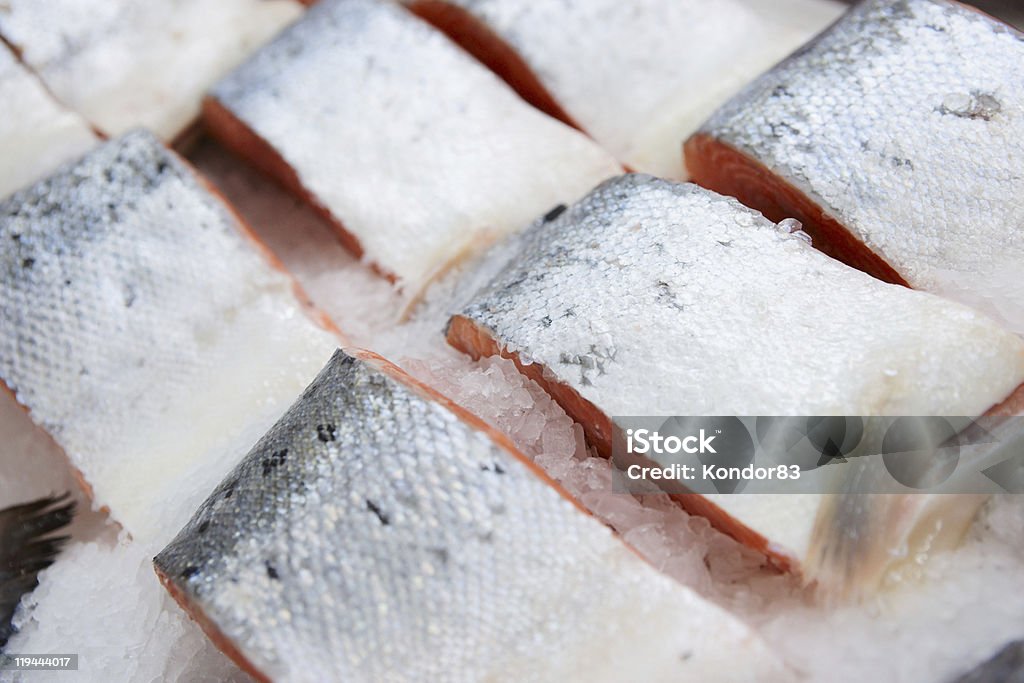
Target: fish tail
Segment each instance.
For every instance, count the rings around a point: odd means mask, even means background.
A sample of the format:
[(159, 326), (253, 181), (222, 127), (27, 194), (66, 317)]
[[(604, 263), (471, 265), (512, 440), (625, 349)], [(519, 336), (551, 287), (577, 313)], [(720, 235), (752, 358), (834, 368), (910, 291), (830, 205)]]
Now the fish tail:
[(4, 647), (15, 631), (12, 620), (21, 598), (38, 586), (38, 573), (51, 565), (69, 536), (63, 535), (51, 536), (55, 532), (66, 527), (74, 516), (76, 504), (68, 492), (58, 496), (49, 496), (0, 510), (0, 650)]

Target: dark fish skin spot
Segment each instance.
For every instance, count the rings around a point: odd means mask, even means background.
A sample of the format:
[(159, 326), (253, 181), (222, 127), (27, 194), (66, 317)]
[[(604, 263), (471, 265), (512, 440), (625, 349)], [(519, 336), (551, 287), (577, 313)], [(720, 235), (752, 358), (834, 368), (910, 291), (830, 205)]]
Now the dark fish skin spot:
[(210, 523), (208, 520), (204, 521), (198, 526), (197, 531), (200, 535), (201, 534), (205, 533), (209, 527)]
[(274, 452), (269, 458), (262, 460), (262, 476), (266, 477), (275, 469), (281, 465), (286, 461), (288, 453), (288, 449), (287, 448)]
[(15, 242), (20, 242), (21, 236), (19, 233), (12, 233), (11, 236), (12, 240), (17, 241)]
[(35, 262), (34, 258), (29, 257), (22, 260), (22, 267), (27, 269), (33, 266)]
[(278, 573), (276, 569), (270, 562), (266, 562), (266, 570), (269, 578), (273, 580), (279, 580), (280, 578)]
[(486, 465), (481, 465), (480, 468), (483, 471), (493, 472), (499, 475), (505, 474), (506, 472), (498, 463), (494, 463), (490, 466)]
[(450, 557), (449, 551), (445, 548), (430, 548), (429, 552), (437, 558), (442, 565), (447, 565), (449, 561)]
[(366, 499), (367, 509), (373, 513), (378, 518), (382, 525), (386, 526), (390, 524), (390, 519), (388, 515), (382, 511), (380, 507), (373, 501), (369, 499)]
[(545, 315), (540, 321), (543, 327), (547, 328), (551, 326), (552, 322), (552, 320), (550, 316)]
[(180, 573), (181, 578), (188, 580), (199, 573), (199, 569), (194, 566), (190, 565), (185, 567), (185, 569)]
[(324, 443), (336, 441), (336, 429), (334, 425), (328, 423), (326, 424), (321, 424), (316, 426), (317, 438)]
[(564, 204), (558, 204), (546, 213), (544, 214), (543, 218), (543, 222), (547, 223), (552, 221), (558, 218), (561, 214), (567, 210), (567, 206)]

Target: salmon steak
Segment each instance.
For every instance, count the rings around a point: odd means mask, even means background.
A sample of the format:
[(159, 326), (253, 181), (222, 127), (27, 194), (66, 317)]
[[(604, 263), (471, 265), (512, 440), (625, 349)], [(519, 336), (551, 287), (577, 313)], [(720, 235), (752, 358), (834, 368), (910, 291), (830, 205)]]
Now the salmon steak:
[(262, 43), (301, 14), (302, 6), (293, 0), (218, 0), (212, 3), (201, 0), (104, 0), (97, 2), (78, 0), (6, 0), (0, 8), (0, 37), (17, 49), (27, 64), (58, 99), (108, 135), (117, 136), (139, 125), (151, 129), (168, 142), (182, 135), (197, 118), (203, 93)]
[(751, 84), (710, 118), (686, 145), (686, 165), (695, 183), (734, 196), (776, 221), (787, 216), (799, 219), (820, 249), (881, 279), (944, 295), (976, 307), (1024, 335), (1024, 239), (1020, 239), (1024, 216), (1024, 175), (1024, 84), (1018, 71), (1024, 57), (1024, 34), (971, 8), (948, 0), (869, 0), (859, 4), (825, 34)]
[(3, 242), (0, 311), (0, 380), (63, 449), (97, 504), (105, 507), (137, 539), (158, 534), (163, 501), (215, 482), (233, 463), (222, 460), (236, 438), (248, 446), (300, 392), (337, 345), (337, 337), (312, 319), (293, 291), (293, 280), (277, 268), (239, 221), (184, 161), (148, 133), (135, 132), (107, 143), (52, 176), (0, 203), (0, 238)]
[(623, 3), (617, 0), (406, 0), (411, 9), (438, 27), (501, 76), (533, 105), (584, 130), (631, 169), (681, 179), (680, 145), (722, 102), (839, 17), (844, 6), (832, 0), (644, 0)]
[(4, 46), (0, 44), (0, 102), (4, 102), (4, 112), (0, 119), (0, 180), (0, 199), (20, 188), (38, 180), (62, 163), (79, 156), (97, 142), (97, 138), (82, 119), (56, 102), (28, 70), (19, 64), (14, 54)]
[[(785, 671), (748, 627), (646, 565), (602, 525), (584, 513), (504, 437), (372, 353), (338, 351), (305, 392), (205, 502), (182, 532), (154, 559), (157, 571), (171, 592), (233, 658), (260, 680), (286, 681), (471, 680), (623, 680), (778, 680)], [(728, 665), (739, 648), (756, 664), (739, 677)]]
[(207, 125), (221, 141), (320, 209), (337, 230), (348, 248), (397, 282), (412, 297), (434, 277), (464, 256), (523, 226), (554, 203), (576, 200), (600, 181), (621, 171), (613, 159), (582, 134), (528, 106), (505, 84), (435, 30), (395, 3), (373, 0), (327, 0), (316, 5), (303, 18), (214, 88), (205, 106)]
[[(931, 295), (880, 282), (813, 249), (792, 221), (776, 225), (735, 201), (698, 187), (636, 174), (609, 180), (577, 204), (539, 220), (497, 257), (491, 280), (449, 324), (448, 342), (473, 356), (505, 355), (549, 391), (582, 426), (600, 453), (611, 455), (615, 416), (780, 415), (979, 415), (1010, 396), (1024, 380), (1024, 341), (973, 310)], [(680, 495), (680, 502), (737, 538), (797, 569), (817, 552), (814, 531), (821, 495)], [(955, 537), (971, 519), (968, 515), (959, 526), (950, 523), (945, 531)]]

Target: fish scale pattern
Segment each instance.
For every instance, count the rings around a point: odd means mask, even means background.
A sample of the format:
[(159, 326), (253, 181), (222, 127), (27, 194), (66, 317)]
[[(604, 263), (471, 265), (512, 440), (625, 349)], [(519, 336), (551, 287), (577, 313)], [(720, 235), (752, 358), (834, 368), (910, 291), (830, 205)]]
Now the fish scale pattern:
[[(108, 143), (44, 181), (0, 203), (0, 278), (4, 294), (0, 302), (0, 377), (41, 426), (55, 438), (93, 487), (97, 499), (136, 534), (145, 534), (153, 517), (148, 500), (160, 489), (159, 480), (172, 479), (205, 453), (204, 428), (231, 434), (247, 419), (238, 412), (265, 410), (280, 400), (284, 409), (336, 346), (329, 334), (306, 321), (289, 276), (271, 267), (226, 206), (205, 189), (192, 170), (149, 133), (137, 132)], [(201, 411), (189, 397), (199, 387), (235, 398)], [(158, 438), (170, 422), (184, 437), (179, 441)], [(227, 349), (239, 336), (261, 339), (262, 344)], [(139, 452), (149, 453), (147, 462), (136, 460)], [(155, 487), (148, 493), (141, 484), (148, 481)]]
[(884, 283), (839, 263), (812, 248), (787, 222), (778, 226), (734, 200), (697, 187), (634, 174), (610, 180), (551, 221), (539, 220), (508, 249), (508, 262), (460, 314), (527, 363), (539, 363), (553, 379), (572, 388), (606, 415), (764, 415), (981, 414), (1024, 381), (1024, 345), (1019, 338), (967, 308), (927, 294)]
[[(646, 565), (597, 522), (476, 425), (406, 383), (373, 358), (349, 356), (339, 351), (305, 392), (208, 499), (174, 541), (155, 559), (158, 570), (237, 647), (255, 668), (274, 680), (423, 680), (556, 679), (586, 670), (617, 666), (615, 656), (657, 679), (719, 671), (730, 646), (713, 644), (701, 631), (708, 628), (735, 643), (748, 638), (739, 624)], [(635, 650), (646, 638), (663, 648), (643, 663), (621, 650), (623, 639)], [(757, 640), (747, 640), (750, 655), (764, 664), (760, 675), (771, 678), (778, 669)]]
[(1018, 270), (1024, 259), (1024, 241), (1018, 236), (1024, 221), (1024, 176), (1019, 172), (1024, 165), (1024, 81), (1018, 68), (1024, 57), (1024, 35), (965, 6), (941, 0), (870, 1), (860, 4), (824, 35), (750, 85), (708, 121), (700, 132), (742, 151), (801, 190), (890, 265), (913, 287), (950, 295), (999, 314), (1019, 332), (1024, 331), (1024, 290)]

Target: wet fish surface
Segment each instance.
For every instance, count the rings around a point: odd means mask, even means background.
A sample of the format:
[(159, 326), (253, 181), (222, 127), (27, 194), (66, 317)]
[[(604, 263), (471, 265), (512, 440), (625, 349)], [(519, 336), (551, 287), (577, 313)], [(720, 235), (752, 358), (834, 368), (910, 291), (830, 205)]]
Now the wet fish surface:
[(345, 245), (415, 295), (424, 285), (463, 256), (526, 224), (555, 202), (573, 200), (620, 170), (613, 159), (585, 136), (529, 107), (506, 85), (441, 34), (395, 3), (368, 0), (330, 0), (316, 4), (305, 16), (214, 88), (204, 110), (209, 127), (224, 143), (315, 206), (333, 223)]
[(50, 96), (32, 74), (21, 65), (13, 53), (0, 43), (0, 149), (4, 150), (0, 158), (0, 199), (54, 170), (58, 165), (78, 156), (97, 142), (97, 138), (82, 119), (64, 108)]
[(883, 279), (948, 296), (981, 309), (1019, 333), (1024, 333), (1024, 240), (1020, 237), (1024, 218), (1024, 175), (1024, 86), (1019, 67), (1024, 59), (1024, 34), (968, 7), (948, 0), (870, 0), (855, 7), (827, 33), (756, 81), (713, 115), (686, 147), (686, 163), (695, 182), (736, 197), (774, 219), (799, 218), (821, 249)]
[(307, 308), (295, 297), (293, 280), (277, 268), (225, 204), (212, 194), (190, 167), (149, 133), (136, 132), (107, 143), (50, 177), (0, 203), (0, 287), (0, 380), (63, 449), (98, 506), (103, 506), (137, 538), (160, 533), (163, 500), (182, 496), (195, 487), (211, 486), (233, 463), (221, 460), (236, 438), (249, 446), (297, 395), (337, 345), (337, 337), (307, 315)]
[(684, 175), (679, 153), (681, 143), (717, 107), (738, 90), (835, 20), (844, 7), (829, 0), (716, 0), (712, 3), (695, 0), (644, 0), (626, 3), (608, 0), (417, 0), (408, 4), (502, 76), (527, 99), (543, 110), (581, 128), (632, 169), (676, 179)]
[[(774, 415), (978, 415), (1005, 399), (1024, 381), (1024, 341), (969, 308), (920, 292), (884, 283), (815, 251), (792, 222), (776, 225), (734, 200), (697, 187), (634, 174), (607, 181), (574, 206), (549, 214), (509, 244), (491, 280), (449, 324), (449, 343), (475, 356), (499, 353), (513, 358), (525, 373), (542, 384), (586, 430), (588, 438), (605, 455), (610, 454), (615, 416)], [(795, 565), (814, 553), (813, 527), (821, 496), (783, 495), (734, 496), (715, 494), (684, 503), (748, 544)]]
[(115, 137), (139, 125), (152, 129), (167, 141), (176, 138), (197, 117), (203, 92), (272, 35), (302, 14), (300, 4), (291, 0), (221, 0), (211, 3), (200, 0), (105, 0), (96, 3), (79, 0), (7, 0), (0, 9), (0, 35), (19, 50), (24, 60), (41, 78), (51, 92), (107, 134)]
[[(293, 406), (205, 502), (188, 525), (154, 561), (162, 580), (222, 648), (261, 680), (288, 681), (359, 680), (622, 680), (775, 680), (786, 672), (746, 626), (646, 565), (602, 525), (584, 513), (505, 439), (372, 353), (339, 351)], [(734, 659), (738, 649), (745, 653), (742, 667)]]

